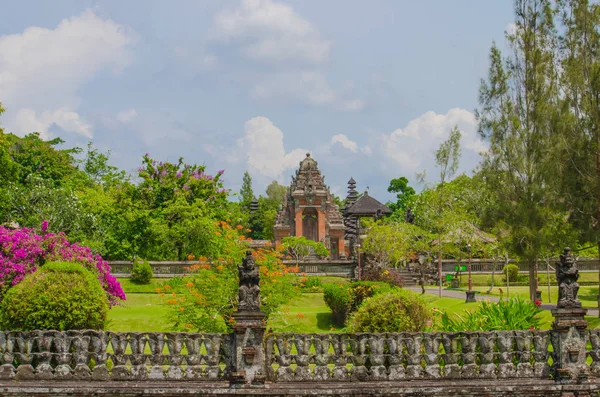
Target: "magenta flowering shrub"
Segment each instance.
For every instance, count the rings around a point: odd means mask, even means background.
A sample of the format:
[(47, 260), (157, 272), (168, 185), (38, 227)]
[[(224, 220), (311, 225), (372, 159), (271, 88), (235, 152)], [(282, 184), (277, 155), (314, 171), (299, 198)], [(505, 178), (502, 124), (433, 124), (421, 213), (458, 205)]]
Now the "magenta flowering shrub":
[[(119, 300), (125, 300), (126, 296), (119, 282), (110, 273), (110, 266), (97, 254), (93, 254), (89, 248), (68, 241), (64, 234), (47, 233), (39, 235), (32, 228), (10, 229), (0, 225), (0, 302), (8, 290), (22, 281), (26, 275), (34, 272), (47, 262), (58, 261), (65, 261), (79, 263), (85, 268), (96, 274), (99, 281), (107, 295), (111, 305), (117, 304)], [(47, 228), (46, 221), (42, 226), (42, 234)]]

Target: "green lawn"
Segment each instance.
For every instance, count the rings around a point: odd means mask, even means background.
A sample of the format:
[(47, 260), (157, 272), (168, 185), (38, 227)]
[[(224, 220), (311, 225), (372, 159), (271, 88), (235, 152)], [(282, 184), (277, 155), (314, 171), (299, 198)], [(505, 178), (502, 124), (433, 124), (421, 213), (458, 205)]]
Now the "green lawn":
[(107, 330), (123, 332), (124, 331), (130, 331), (134, 332), (147, 331), (160, 332), (169, 330), (170, 324), (166, 319), (167, 311), (167, 306), (162, 304), (163, 299), (155, 290), (166, 280), (162, 279), (153, 278), (149, 284), (145, 285), (139, 285), (132, 283), (126, 278), (120, 278), (119, 281), (126, 294), (127, 298), (120, 306), (116, 306), (111, 309), (108, 314), (108, 325)]
[(271, 316), (268, 322), (268, 328), (275, 332), (291, 332), (312, 333), (339, 332), (340, 330), (334, 328), (331, 319), (331, 312), (324, 301), (322, 293), (303, 293), (300, 297), (294, 300), (291, 304), (283, 306), (279, 314)]
[[(170, 323), (166, 318), (168, 311), (167, 306), (163, 304), (163, 299), (155, 290), (165, 281), (160, 279), (153, 279), (151, 284), (142, 286), (133, 284), (127, 279), (119, 279), (127, 295), (127, 299), (122, 305), (111, 309), (108, 316), (109, 324), (107, 329), (114, 331), (127, 331), (138, 332), (145, 331), (164, 332), (170, 330)], [(272, 316), (269, 320), (267, 326), (271, 331), (280, 332), (318, 333), (333, 332), (343, 332), (343, 329), (333, 327), (330, 310), (324, 302), (322, 293), (304, 293), (299, 297), (289, 304), (283, 306), (280, 313)], [(432, 307), (452, 314), (475, 309), (478, 303), (465, 303), (464, 299), (442, 298), (427, 293), (424, 297)], [(595, 297), (597, 293), (597, 287), (581, 287), (580, 296), (585, 305), (589, 307), (595, 307)], [(542, 314), (544, 321), (544, 328), (550, 328), (553, 319), (551, 313), (545, 310)], [(588, 316), (589, 328), (600, 328), (600, 318)], [(527, 287), (512, 287), (511, 294), (527, 295)], [(332, 282), (347, 282), (347, 279), (326, 277), (323, 281)], [(476, 290), (486, 291), (486, 287), (475, 287)], [(498, 296), (498, 289), (494, 288), (492, 294)]]
[[(500, 296), (507, 297), (509, 291), (511, 296), (519, 296), (528, 299), (529, 295), (529, 286), (511, 286), (509, 290), (504, 285), (499, 287), (494, 287), (489, 295), (491, 296), (500, 297)], [(596, 297), (598, 294), (598, 286), (581, 286), (579, 292), (578, 296), (584, 307), (593, 308), (597, 308), (598, 305)], [(557, 303), (558, 286), (550, 286), (551, 300), (548, 299), (548, 290), (546, 285), (539, 285), (538, 289), (542, 292), (542, 301), (545, 303)], [(474, 286), (473, 290), (483, 293), (487, 292), (490, 287)], [(463, 287), (459, 291), (464, 291), (467, 289)], [(437, 287), (426, 287), (428, 288), (437, 289)], [(500, 294), (500, 289), (502, 289), (502, 294)]]

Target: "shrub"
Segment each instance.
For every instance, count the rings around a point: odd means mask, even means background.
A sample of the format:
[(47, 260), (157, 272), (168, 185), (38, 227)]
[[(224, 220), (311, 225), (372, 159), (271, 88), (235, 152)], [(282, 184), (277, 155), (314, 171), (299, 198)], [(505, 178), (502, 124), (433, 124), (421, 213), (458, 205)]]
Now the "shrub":
[(365, 281), (359, 281), (351, 283), (350, 288), (351, 298), (352, 300), (350, 308), (349, 313), (350, 314), (357, 310), (365, 300), (377, 294), (390, 292), (394, 288), (387, 283), (383, 282)]
[(413, 292), (399, 289), (389, 292), (376, 295), (366, 300), (363, 304), (348, 320), (348, 328), (350, 332), (411, 332), (422, 331), (431, 323), (432, 317), (432, 311), (421, 297)]
[(8, 290), (21, 282), (27, 275), (35, 272), (48, 262), (57, 261), (66, 261), (76, 263), (95, 274), (106, 294), (111, 304), (117, 304), (119, 300), (127, 299), (118, 281), (110, 273), (110, 266), (104, 261), (100, 255), (92, 254), (90, 248), (69, 242), (63, 233), (55, 234), (46, 232), (48, 222), (43, 222), (41, 229), (41, 234), (37, 234), (33, 229), (25, 228), (13, 230), (0, 225), (0, 302)]
[(389, 284), (394, 286), (401, 287), (405, 284), (401, 276), (393, 270), (391, 271), (387, 269), (382, 269), (375, 266), (369, 266), (361, 271), (361, 280), (368, 281), (376, 281), (385, 282)]
[(539, 329), (542, 322), (539, 316), (541, 311), (537, 306), (530, 302), (518, 297), (515, 297), (508, 300), (501, 300), (498, 302), (491, 302), (481, 301), (476, 310), (466, 312), (464, 317), (455, 313), (451, 318), (446, 312), (442, 316), (442, 330), (446, 332), (473, 331), (516, 330)]
[(384, 282), (361, 281), (359, 282), (354, 282), (349, 285), (331, 284), (325, 284), (324, 289), (324, 298), (326, 303), (331, 310), (334, 324), (338, 326), (344, 326), (349, 315), (350, 315), (360, 307), (364, 300), (378, 294), (388, 292), (395, 288)]
[(349, 285), (341, 284), (334, 284), (328, 283), (324, 285), (324, 299), (328, 307), (331, 309), (332, 313), (333, 323), (338, 326), (342, 327), (344, 325), (352, 304), (352, 297)]
[(153, 272), (151, 267), (147, 260), (136, 259), (133, 264), (131, 275), (131, 282), (138, 284), (149, 284), (151, 279), (153, 276)]
[(0, 324), (4, 329), (21, 330), (48, 329), (64, 330), (75, 329), (103, 329), (105, 322), (109, 305), (107, 297), (96, 275), (82, 267), (80, 263), (58, 262), (53, 262), (47, 264), (36, 272), (28, 275), (17, 285), (9, 290), (0, 304)]
[(519, 280), (519, 270), (520, 270), (518, 266), (514, 264), (509, 264), (505, 266), (504, 265), (503, 272), (504, 278), (503, 278), (506, 283), (507, 267), (508, 269), (509, 282), (518, 282)]

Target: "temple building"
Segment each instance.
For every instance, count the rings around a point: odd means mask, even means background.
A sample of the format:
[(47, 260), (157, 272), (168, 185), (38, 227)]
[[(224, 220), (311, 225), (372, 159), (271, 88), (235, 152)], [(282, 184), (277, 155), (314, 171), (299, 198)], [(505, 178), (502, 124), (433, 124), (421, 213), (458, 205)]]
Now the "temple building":
[(323, 242), (330, 252), (330, 259), (346, 258), (344, 239), (345, 227), (342, 215), (331, 194), (317, 165), (316, 161), (307, 153), (306, 158), (302, 160), (283, 201), (282, 206), (276, 218), (276, 223), (274, 229), (275, 245), (279, 246), (283, 238), (289, 236), (303, 236), (310, 240)]

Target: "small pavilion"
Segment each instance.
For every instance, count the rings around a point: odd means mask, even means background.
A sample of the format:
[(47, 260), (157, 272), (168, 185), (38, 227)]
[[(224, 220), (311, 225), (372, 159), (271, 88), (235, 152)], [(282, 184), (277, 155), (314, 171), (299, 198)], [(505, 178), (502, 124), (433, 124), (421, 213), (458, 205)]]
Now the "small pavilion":
[(359, 242), (359, 238), (361, 234), (360, 227), (360, 218), (365, 217), (369, 217), (377, 219), (393, 213), (388, 207), (369, 195), (367, 190), (359, 199), (356, 189), (356, 182), (352, 177), (348, 182), (348, 195), (346, 199), (346, 205), (343, 210), (344, 223), (346, 227), (345, 233), (345, 237), (349, 242), (350, 248), (350, 252), (353, 252), (355, 244)]

